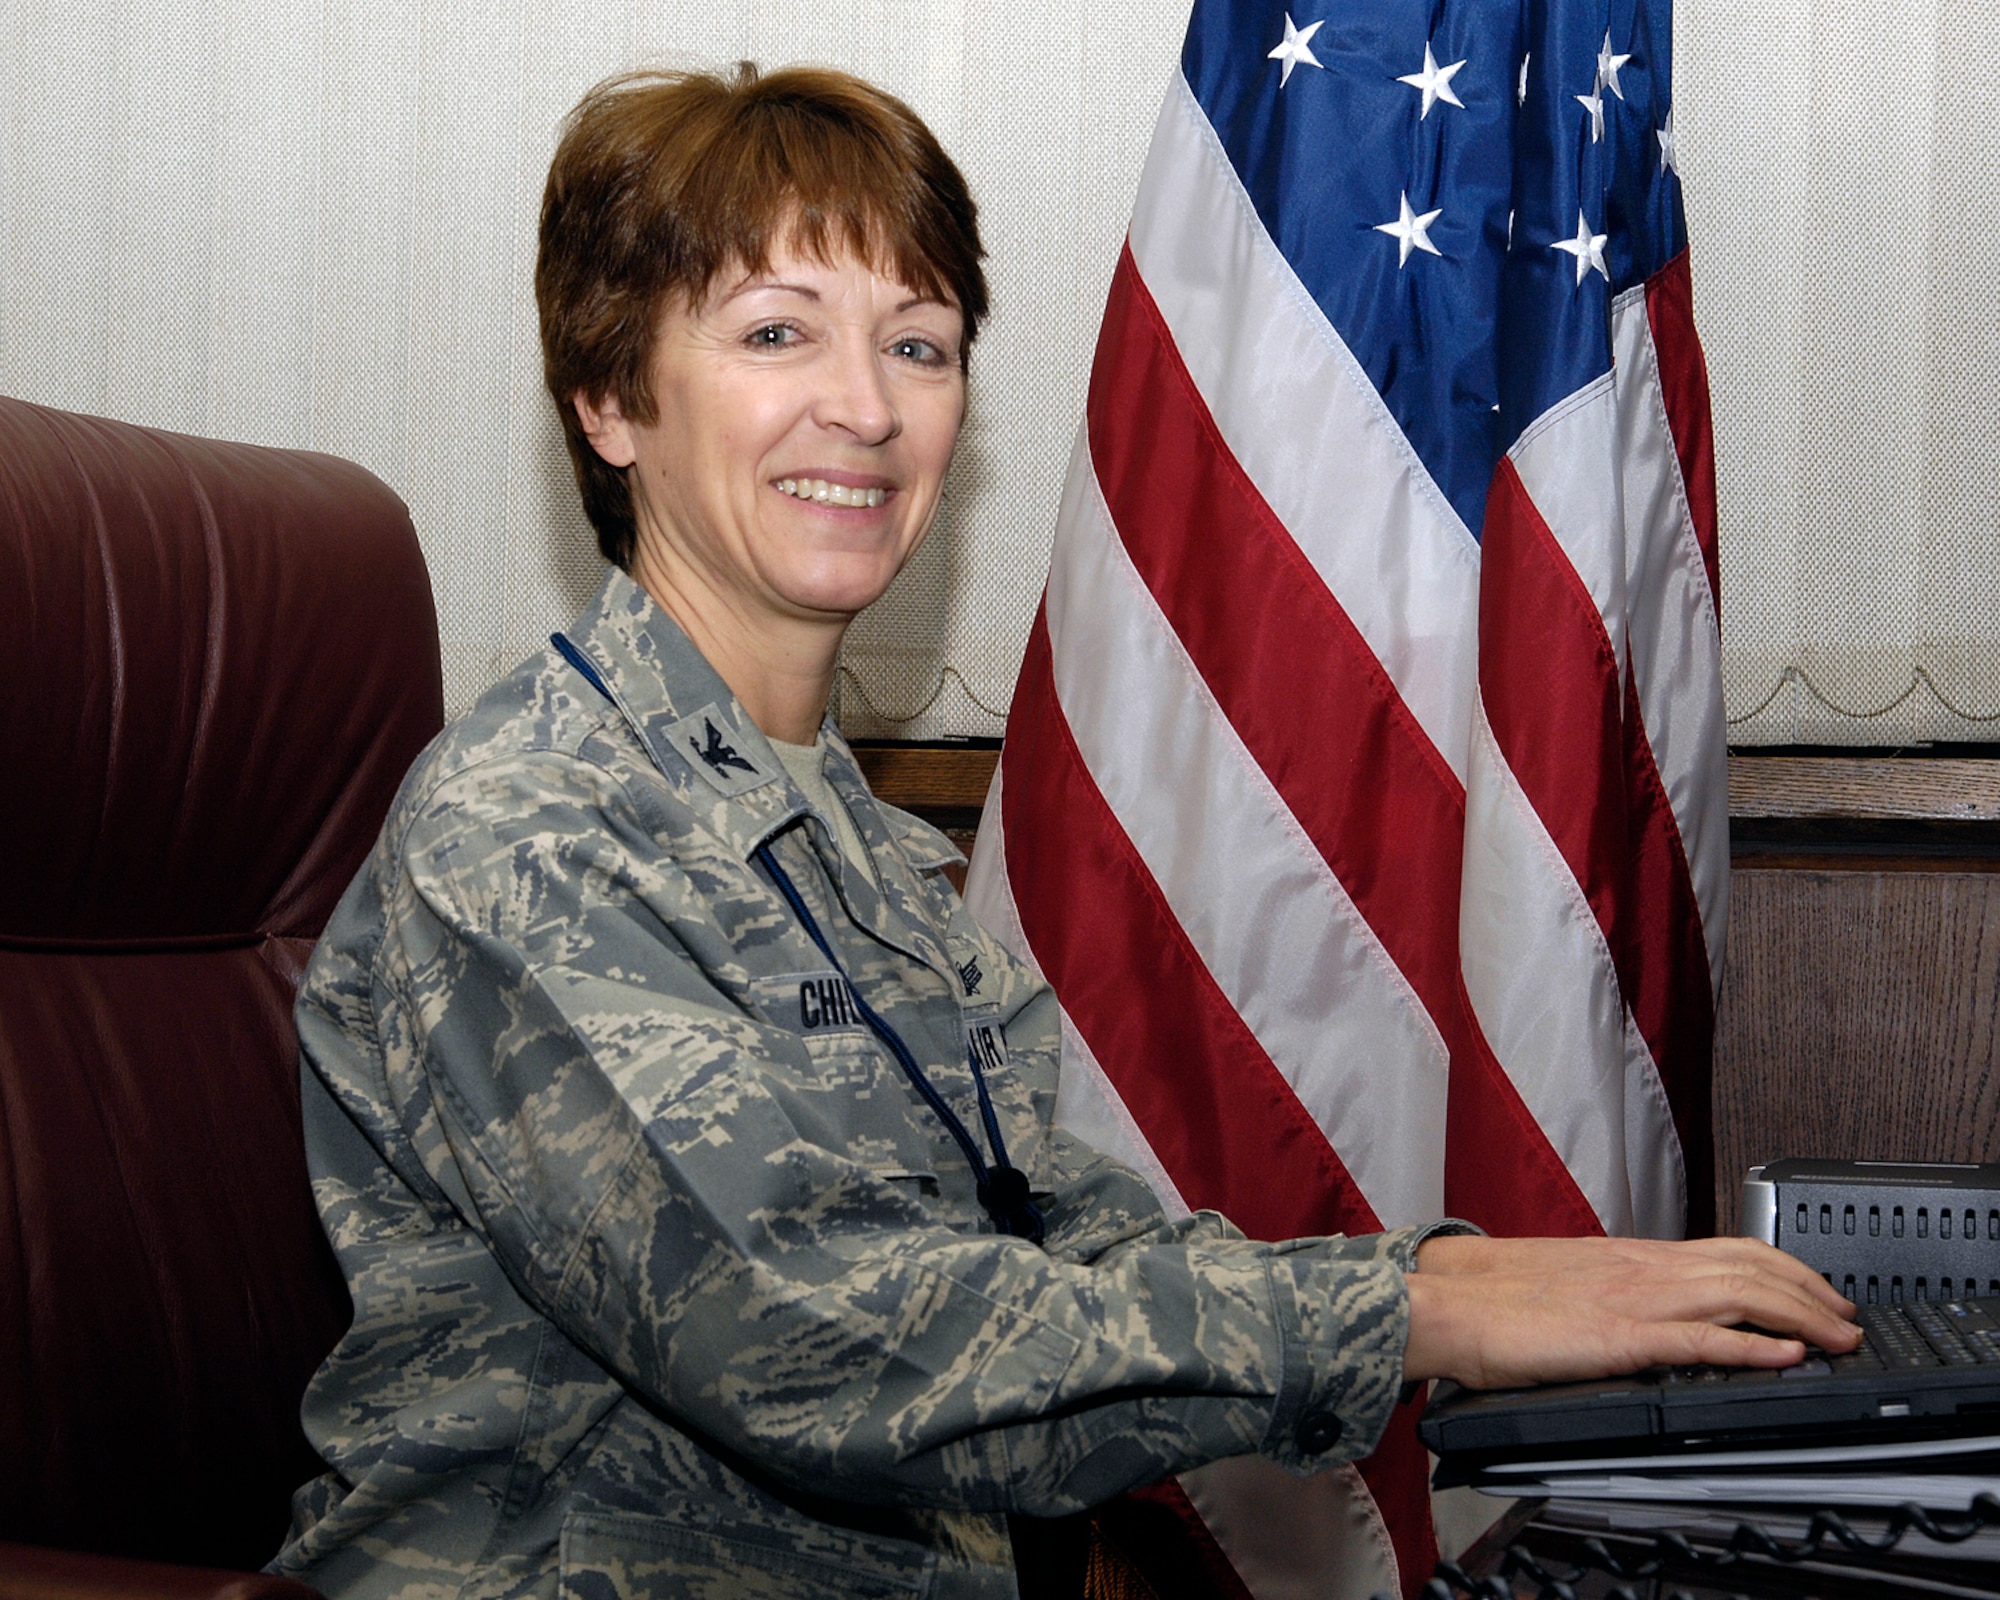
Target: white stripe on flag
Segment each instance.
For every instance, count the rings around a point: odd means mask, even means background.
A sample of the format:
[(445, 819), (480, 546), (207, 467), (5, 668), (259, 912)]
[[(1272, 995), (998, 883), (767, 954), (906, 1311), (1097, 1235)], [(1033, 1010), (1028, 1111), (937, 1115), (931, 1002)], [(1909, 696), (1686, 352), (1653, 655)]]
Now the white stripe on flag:
[(1716, 614), (1665, 407), (1644, 285), (1626, 291), (1614, 304), (1615, 387), (1622, 444), (1631, 663), (1648, 740), (1680, 833), (1699, 910), (1714, 989), (1719, 993), (1728, 911), (1728, 811), (1726, 782), (1716, 782), (1715, 760), (1726, 739)]
[[(1599, 625), (1617, 663), (1621, 693), (1625, 658), (1627, 579), (1622, 533), (1624, 524), (1617, 463), (1616, 414), (1609, 373), (1566, 396), (1525, 430), (1509, 452), (1526, 491), (1596, 607)], [(1596, 730), (1576, 730), (1578, 736), (1595, 738)]]
[(1478, 549), (1355, 358), (1269, 237), (1190, 88), (1174, 73), (1143, 174), (1129, 238), (1134, 259), (1226, 444), (1363, 637), (1426, 735), (1462, 782), (1477, 670)]
[(1503, 757), (1481, 707), (1476, 715), (1467, 789), (1467, 827), (1460, 914), (1461, 967), (1476, 1019), (1500, 1065), (1609, 1233), (1672, 1237), (1682, 1226), (1684, 1199), (1679, 1146), (1646, 1045), (1630, 1022), (1601, 928), (1570, 870)]
[(1355, 1467), (1346, 1463), (1306, 1478), (1296, 1478), (1260, 1455), (1222, 1459), (1179, 1475), (1183, 1489), (1254, 1600), (1309, 1600), (1400, 1593), (1401, 1585), (1396, 1555), (1380, 1511)]
[(1411, 1160), (1408, 1152), (1443, 1149), (1448, 1052), (1429, 1014), (1224, 715), (1119, 540), (1095, 478), (1085, 435), (1079, 432), (1045, 597), (1058, 701), (1087, 767), (1210, 974), (1313, 1118), (1385, 1227), (1432, 1219), (1442, 1213), (1442, 1173), (1436, 1159)]

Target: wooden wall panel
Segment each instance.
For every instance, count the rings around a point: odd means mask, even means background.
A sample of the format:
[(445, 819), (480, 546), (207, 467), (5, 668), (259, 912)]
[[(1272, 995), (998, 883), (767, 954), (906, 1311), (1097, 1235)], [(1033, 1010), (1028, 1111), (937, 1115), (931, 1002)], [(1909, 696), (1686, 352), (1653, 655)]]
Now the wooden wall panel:
[(2000, 1062), (1996, 1062), (1996, 1000), (2000, 1000), (2000, 876), (1988, 871), (1843, 871), (1737, 869), (1732, 878), (1729, 946), (1719, 1018), (1715, 1070), (1718, 1226), (1735, 1228), (1742, 1175), (1748, 1165), (1789, 1155), (1969, 1161), (2000, 1161)]

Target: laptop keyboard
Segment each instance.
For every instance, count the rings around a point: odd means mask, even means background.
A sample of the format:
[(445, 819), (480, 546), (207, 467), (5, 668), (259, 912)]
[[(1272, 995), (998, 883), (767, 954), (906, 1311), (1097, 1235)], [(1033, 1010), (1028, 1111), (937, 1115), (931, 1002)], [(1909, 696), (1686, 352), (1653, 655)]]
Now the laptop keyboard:
[(1976, 1366), (2000, 1363), (2000, 1325), (1984, 1308), (1968, 1302), (1906, 1303), (1861, 1308), (1860, 1318), (1869, 1338), (1851, 1355), (1832, 1358), (1836, 1369), (1907, 1370), (1940, 1367)]
[(1865, 1306), (1857, 1314), (1867, 1338), (1854, 1351), (1836, 1356), (1810, 1348), (1807, 1359), (1787, 1369), (1767, 1369), (1685, 1366), (1668, 1369), (1661, 1377), (1667, 1385), (1756, 1384), (1850, 1372), (1906, 1371), (2000, 1365), (2000, 1322), (1984, 1306), (1968, 1302), (1912, 1302)]

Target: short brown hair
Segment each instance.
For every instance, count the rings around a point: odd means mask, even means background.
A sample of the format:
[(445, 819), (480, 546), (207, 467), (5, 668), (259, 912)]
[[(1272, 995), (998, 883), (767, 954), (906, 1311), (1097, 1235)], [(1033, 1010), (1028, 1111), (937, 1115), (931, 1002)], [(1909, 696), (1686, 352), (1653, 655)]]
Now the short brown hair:
[(960, 309), (967, 349), (988, 307), (976, 210), (963, 177), (921, 119), (900, 100), (844, 72), (792, 67), (765, 74), (746, 61), (729, 74), (643, 71), (616, 77), (590, 90), (566, 120), (544, 191), (535, 282), (547, 385), (558, 407), (586, 510), (606, 559), (623, 568), (631, 562), (636, 526), (625, 474), (599, 457), (582, 431), (573, 396), (614, 397), (627, 416), (644, 425), (658, 418), (649, 370), (660, 319), (673, 296), (696, 302), (726, 268), (765, 269), (773, 246), (786, 242), (824, 259), (843, 246), (891, 271), (907, 287)]

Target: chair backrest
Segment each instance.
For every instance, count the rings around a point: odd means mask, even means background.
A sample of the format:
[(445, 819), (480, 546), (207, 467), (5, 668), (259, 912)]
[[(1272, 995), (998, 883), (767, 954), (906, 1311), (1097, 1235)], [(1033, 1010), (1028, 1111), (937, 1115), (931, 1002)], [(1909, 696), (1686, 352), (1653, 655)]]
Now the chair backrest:
[(351, 1313), (310, 1199), (299, 1129), (293, 991), (306, 954), (371, 843), (404, 770), (442, 721), (437, 630), (429, 582), (405, 507), (361, 468), (321, 455), (213, 442), (0, 400), (0, 1036), (0, 1538), (219, 1566), (258, 1566), (283, 1538), (290, 1490), (320, 1469), (297, 1425), (299, 1395)]

